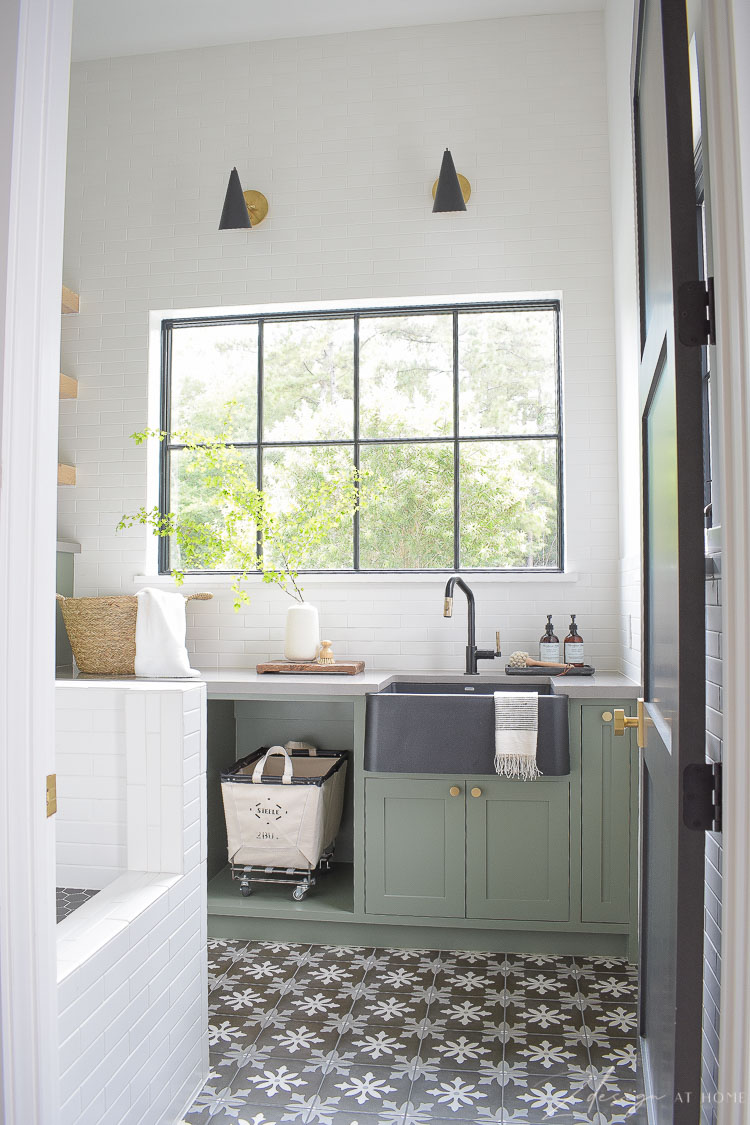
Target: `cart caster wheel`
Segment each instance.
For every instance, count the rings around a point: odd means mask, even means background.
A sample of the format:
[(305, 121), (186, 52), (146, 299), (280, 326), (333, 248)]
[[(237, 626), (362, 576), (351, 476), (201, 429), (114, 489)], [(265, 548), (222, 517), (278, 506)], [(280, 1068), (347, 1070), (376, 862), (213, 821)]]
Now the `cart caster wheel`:
[(249, 897), (252, 893), (252, 889), (249, 884), (241, 884), (241, 893), (243, 897)]
[(308, 892), (308, 887), (296, 887), (293, 891), (293, 899), (299, 902), (304, 900)]

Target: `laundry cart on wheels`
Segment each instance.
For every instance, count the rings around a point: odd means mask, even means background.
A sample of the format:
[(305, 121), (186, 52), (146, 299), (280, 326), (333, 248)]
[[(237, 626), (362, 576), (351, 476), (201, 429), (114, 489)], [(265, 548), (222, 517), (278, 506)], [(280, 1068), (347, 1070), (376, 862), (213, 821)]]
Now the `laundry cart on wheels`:
[(233, 879), (239, 881), (243, 896), (251, 895), (253, 883), (293, 884), (292, 898), (303, 901), (321, 871), (329, 870), (342, 815), (347, 754), (340, 752), (321, 750), (303, 743), (288, 743), (258, 750), (241, 759), (230, 769), (220, 774), (227, 830), (228, 854)]

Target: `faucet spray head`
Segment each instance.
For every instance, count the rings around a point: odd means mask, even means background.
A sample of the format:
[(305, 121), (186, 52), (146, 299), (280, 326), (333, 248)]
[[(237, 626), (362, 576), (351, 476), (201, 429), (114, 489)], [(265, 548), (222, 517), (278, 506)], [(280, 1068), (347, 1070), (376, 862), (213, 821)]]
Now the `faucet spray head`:
[(447, 595), (444, 599), (444, 607), (443, 614), (445, 618), (452, 618), (453, 602), (453, 598)]

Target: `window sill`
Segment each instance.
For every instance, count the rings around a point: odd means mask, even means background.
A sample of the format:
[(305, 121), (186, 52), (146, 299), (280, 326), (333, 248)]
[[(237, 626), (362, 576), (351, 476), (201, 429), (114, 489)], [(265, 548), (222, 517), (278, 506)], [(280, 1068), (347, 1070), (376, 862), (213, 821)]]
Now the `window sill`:
[[(423, 585), (440, 584), (444, 585), (450, 572), (422, 573), (348, 573), (337, 572), (328, 574), (304, 574), (300, 576), (305, 589), (326, 586), (396, 584)], [(471, 585), (498, 584), (537, 584), (541, 582), (550, 582), (556, 584), (576, 584), (579, 580), (578, 572), (541, 572), (495, 573), (467, 572), (459, 571)], [(152, 575), (136, 575), (133, 580), (137, 587), (152, 586), (159, 588), (197, 590), (230, 589), (234, 576), (225, 574), (186, 575), (182, 587), (178, 587), (171, 575)], [(252, 575), (244, 584), (249, 591), (263, 582), (260, 576)]]

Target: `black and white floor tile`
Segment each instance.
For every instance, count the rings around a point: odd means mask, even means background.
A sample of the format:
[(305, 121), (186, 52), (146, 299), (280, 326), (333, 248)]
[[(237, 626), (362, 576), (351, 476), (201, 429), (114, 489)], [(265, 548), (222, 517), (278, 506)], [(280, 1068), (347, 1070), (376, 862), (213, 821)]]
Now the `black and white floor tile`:
[(77, 888), (56, 887), (56, 918), (57, 924), (71, 914), (88, 900), (98, 893), (97, 890)]
[(559, 957), (317, 946), (284, 943), (211, 941), (209, 947), (210, 1075), (203, 1090), (183, 1121), (185, 1125), (445, 1125), (451, 1121), (487, 1125), (521, 1122), (530, 1125), (646, 1125), (636, 1030), (637, 973), (627, 962), (615, 959)]

